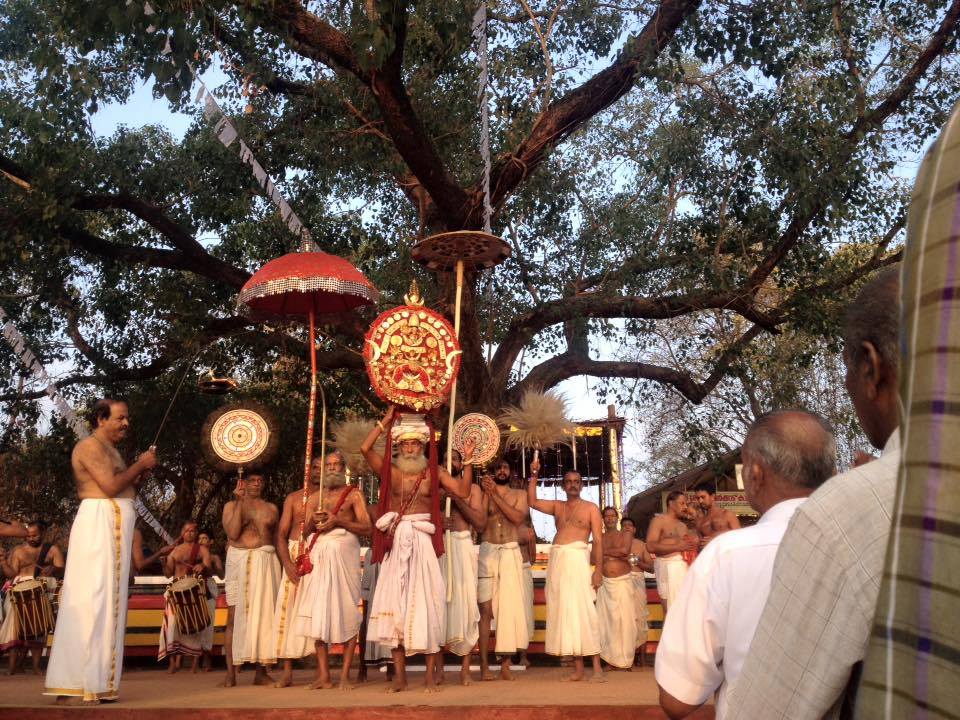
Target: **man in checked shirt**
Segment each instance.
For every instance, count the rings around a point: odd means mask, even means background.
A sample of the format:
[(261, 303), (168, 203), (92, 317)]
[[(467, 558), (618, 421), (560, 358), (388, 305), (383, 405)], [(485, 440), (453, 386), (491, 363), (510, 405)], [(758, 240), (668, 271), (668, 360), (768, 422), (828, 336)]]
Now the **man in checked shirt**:
[(825, 482), (796, 512), (779, 546), (769, 596), (740, 675), (729, 689), (727, 720), (800, 720), (850, 716), (860, 664), (865, 654), (877, 602), (890, 530), (900, 455), (898, 379), (899, 367), (899, 267), (890, 267), (872, 278), (848, 307), (844, 327), (846, 387), (866, 438), (883, 453), (879, 458), (838, 475)]

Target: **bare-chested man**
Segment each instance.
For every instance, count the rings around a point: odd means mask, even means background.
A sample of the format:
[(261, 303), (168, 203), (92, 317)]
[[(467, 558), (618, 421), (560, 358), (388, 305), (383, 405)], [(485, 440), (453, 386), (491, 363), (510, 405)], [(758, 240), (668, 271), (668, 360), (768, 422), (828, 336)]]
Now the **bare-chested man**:
[[(600, 661), (599, 624), (592, 591), (600, 586), (603, 550), (602, 521), (598, 506), (581, 498), (582, 478), (577, 471), (569, 471), (564, 474), (562, 485), (568, 500), (562, 501), (537, 499), (536, 492), (539, 461), (533, 461), (527, 488), (529, 507), (555, 517), (557, 530), (550, 553), (546, 581), (547, 618), (545, 650), (549, 655), (574, 656), (574, 672), (563, 680), (580, 682), (584, 677), (584, 656), (592, 656), (593, 681), (604, 682)], [(592, 552), (587, 544), (592, 535)], [(594, 571), (590, 572), (591, 554)]]
[[(25, 580), (40, 579), (46, 586), (49, 599), (54, 595), (57, 585), (57, 579), (62, 577), (64, 569), (64, 557), (62, 551), (55, 544), (43, 542), (43, 534), (46, 528), (43, 523), (38, 521), (27, 524), (26, 542), (18, 546), (6, 557), (0, 563), (4, 575), (12, 581), (12, 587)], [(28, 639), (25, 643), (21, 640), (17, 615), (13, 610), (11, 592), (8, 591), (5, 603), (5, 614), (3, 623), (0, 627), (0, 652), (9, 650), (10, 654), (9, 674), (13, 675), (21, 661), (21, 653), (24, 648), (29, 648), (32, 660), (33, 674), (40, 675), (40, 659), (47, 640), (46, 636)]]
[(630, 533), (633, 538), (629, 560), (631, 567), (631, 575), (634, 582), (636, 595), (636, 621), (640, 643), (635, 661), (641, 668), (646, 666), (646, 645), (649, 633), (649, 615), (645, 572), (654, 572), (654, 560), (646, 547), (646, 543), (636, 537), (637, 530), (635, 522), (629, 516), (621, 519), (621, 528)]
[(741, 525), (736, 514), (729, 510), (718, 506), (715, 502), (715, 491), (711, 488), (705, 487), (697, 490), (696, 499), (703, 513), (697, 523), (697, 529), (701, 537), (700, 542), (701, 549), (711, 540), (718, 535), (729, 530), (739, 529)]
[[(470, 685), (470, 656), (479, 636), (480, 613), (477, 600), (477, 582), (478, 568), (477, 555), (473, 540), (473, 531), (481, 531), (485, 522), (481, 490), (479, 486), (471, 484), (468, 498), (460, 498), (444, 491), (441, 497), (451, 497), (451, 516), (443, 520), (444, 531), (449, 530), (449, 539), (445, 531), (445, 556), (440, 562), (445, 585), (448, 589), (446, 596), (446, 630), (444, 644), (449, 651), (461, 658), (460, 682), (464, 685)], [(459, 479), (463, 470), (462, 457), (458, 451), (453, 450), (451, 460), (452, 476)], [(441, 666), (438, 680), (442, 682), (443, 672)]]
[(234, 492), (237, 499), (229, 502), (224, 507), (222, 521), (228, 543), (225, 573), (225, 586), (228, 608), (228, 622), (225, 635), (225, 655), (228, 669), (223, 687), (233, 687), (236, 683), (236, 666), (248, 662), (256, 664), (254, 685), (272, 684), (265, 667), (276, 662), (276, 649), (272, 641), (274, 606), (281, 572), (274, 545), (279, 515), (276, 505), (262, 499), (263, 475), (251, 474), (238, 481)]
[(213, 641), (216, 623), (217, 600), (220, 594), (220, 589), (214, 576), (224, 578), (224, 568), (222, 558), (213, 551), (212, 541), (209, 533), (202, 530), (198, 533), (197, 542), (209, 550), (211, 574), (207, 579), (207, 603), (211, 621), (201, 634), (201, 649), (202, 655), (200, 663), (205, 673), (212, 671), (212, 655)]
[(604, 528), (602, 573), (603, 581), (597, 595), (597, 608), (600, 624), (601, 658), (611, 666), (619, 669), (632, 670), (637, 648), (646, 640), (645, 633), (641, 640), (637, 619), (637, 598), (636, 587), (631, 571), (630, 559), (635, 539), (631, 530), (618, 528), (619, 517), (616, 508), (607, 505), (602, 512)]
[[(303, 487), (286, 495), (277, 529), (276, 549), (283, 571), (283, 575), (276, 600), (273, 629), (277, 658), (282, 661), (282, 674), (275, 684), (277, 688), (289, 687), (292, 683), (293, 660), (307, 656), (312, 652), (311, 642), (304, 636), (294, 632), (294, 611), (299, 590), (300, 578), (296, 565), (301, 548), (301, 542), (305, 542), (305, 500)], [(324, 462), (323, 456), (314, 456), (311, 461), (308, 489), (308, 497), (319, 489), (321, 472)], [(336, 461), (337, 456), (331, 454), (326, 456), (326, 462)]]
[[(195, 576), (200, 577), (206, 594), (206, 579), (211, 573), (211, 559), (208, 549), (198, 543), (198, 527), (196, 522), (187, 520), (182, 527), (181, 537), (182, 541), (167, 555), (164, 566), (167, 576), (177, 579)], [(181, 667), (183, 655), (192, 656), (192, 672), (196, 674), (202, 649), (201, 644), (201, 633), (186, 634), (182, 632), (178, 625), (175, 611), (168, 592), (165, 596), (165, 606), (163, 623), (161, 628), (158, 661), (169, 658), (168, 673), (176, 673)]]
[(512, 655), (527, 648), (530, 638), (524, 604), (523, 554), (520, 547), (521, 529), (530, 513), (526, 493), (509, 485), (512, 473), (508, 462), (501, 460), (494, 464), (494, 475), (484, 474), (481, 479), (483, 494), (483, 507), (486, 517), (479, 553), (478, 599), (480, 603), (480, 667), (482, 680), (492, 680), (497, 677), (490, 673), (488, 665), (488, 649), (492, 620), (496, 623), (495, 650), (501, 665), (500, 678), (511, 681), (510, 666)]
[(329, 664), (329, 644), (344, 644), (339, 689), (352, 689), (349, 676), (361, 619), (360, 602), (361, 569), (359, 536), (369, 536), (373, 529), (362, 492), (347, 483), (345, 458), (338, 450), (327, 454), (322, 493), (318, 490), (310, 496), (306, 507), (308, 532), (311, 536), (306, 546), (312, 569), (300, 581), (293, 628), (295, 634), (309, 639), (315, 645), (318, 660), (316, 680), (309, 686), (312, 690), (332, 688)]
[[(386, 474), (389, 486), (389, 493), (381, 486), (381, 507), (376, 526), (383, 535), (374, 540), (383, 542), (385, 551), (372, 604), (367, 638), (390, 647), (396, 669), (391, 691), (396, 692), (406, 689), (405, 655), (426, 654), (425, 690), (436, 692), (436, 664), (442, 661), (441, 650), (445, 639), (446, 591), (438, 559), (442, 546), (438, 549), (440, 528), (438, 487), (434, 487), (424, 450), (429, 437), (429, 428), (420, 416), (401, 416), (391, 429), (391, 436), (399, 451)], [(469, 441), (464, 450), (464, 470), (461, 479), (452, 478), (443, 468), (437, 468), (439, 485), (460, 499), (468, 497), (472, 480), (472, 455), (475, 445)], [(374, 443), (393, 417), (394, 410), (392, 406), (364, 441), (361, 449), (370, 467), (376, 472), (381, 472), (384, 459), (372, 450)]]
[(655, 555), (654, 570), (657, 582), (657, 589), (664, 607), (664, 612), (668, 612), (670, 605), (676, 598), (687, 572), (688, 566), (682, 555), (684, 551), (696, 550), (699, 541), (690, 534), (683, 519), (687, 514), (687, 497), (682, 491), (672, 491), (667, 497), (666, 513), (655, 515), (648, 529), (646, 540), (647, 549)]
[(97, 401), (91, 412), (92, 435), (78, 442), (73, 451), (71, 462), (81, 504), (71, 530), (58, 618), (45, 681), (45, 694), (58, 696), (58, 702), (70, 702), (72, 698), (91, 704), (104, 700), (116, 701), (121, 674), (133, 531), (135, 519), (134, 498), (136, 485), (142, 474), (156, 466), (156, 456), (153, 448), (144, 453), (128, 469), (116, 448), (129, 431), (129, 415), (126, 403), (110, 399)]

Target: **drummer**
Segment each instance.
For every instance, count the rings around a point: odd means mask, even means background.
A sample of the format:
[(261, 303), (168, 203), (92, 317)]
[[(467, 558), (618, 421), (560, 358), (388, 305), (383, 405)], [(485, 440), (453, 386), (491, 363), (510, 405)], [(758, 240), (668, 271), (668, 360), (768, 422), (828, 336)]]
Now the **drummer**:
[[(181, 536), (184, 540), (166, 557), (165, 572), (176, 580), (194, 577), (198, 578), (201, 584), (204, 602), (206, 602), (207, 591), (205, 578), (211, 575), (211, 558), (208, 548), (198, 542), (198, 524), (192, 520), (183, 524)], [(175, 600), (169, 589), (165, 595), (165, 606), (163, 622), (160, 634), (158, 661), (169, 658), (168, 672), (172, 674), (181, 668), (183, 655), (193, 657), (191, 671), (198, 672), (198, 662), (202, 653), (201, 632), (190, 634), (182, 633), (178, 627), (175, 609)]]
[[(39, 579), (46, 585), (48, 599), (52, 600), (57, 588), (57, 579), (62, 578), (65, 563), (63, 553), (55, 543), (43, 543), (43, 536), (47, 525), (41, 521), (33, 521), (26, 526), (26, 542), (16, 547), (5, 560), (0, 561), (4, 576), (12, 580), (11, 587), (26, 580)], [(20, 638), (19, 627), (16, 615), (12, 610), (11, 592), (7, 592), (5, 604), (4, 622), (0, 627), (0, 652), (9, 650), (9, 673), (13, 675), (20, 663), (23, 648), (30, 647), (34, 675), (40, 675), (40, 660), (47, 637), (35, 638), (25, 642)]]

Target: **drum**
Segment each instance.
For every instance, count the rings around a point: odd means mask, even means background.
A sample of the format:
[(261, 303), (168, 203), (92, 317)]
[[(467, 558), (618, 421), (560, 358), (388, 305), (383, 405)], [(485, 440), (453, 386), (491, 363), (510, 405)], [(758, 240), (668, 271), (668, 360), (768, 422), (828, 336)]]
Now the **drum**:
[(192, 576), (176, 579), (169, 585), (167, 593), (168, 600), (172, 605), (180, 633), (187, 635), (199, 633), (209, 625), (211, 620), (206, 599), (206, 585), (205, 580)]
[(44, 581), (35, 579), (26, 579), (15, 584), (10, 590), (11, 604), (17, 617), (18, 633), (19, 639), (24, 641), (33, 640), (45, 640), (48, 633), (52, 632), (55, 626), (53, 611), (48, 595), (47, 585)]

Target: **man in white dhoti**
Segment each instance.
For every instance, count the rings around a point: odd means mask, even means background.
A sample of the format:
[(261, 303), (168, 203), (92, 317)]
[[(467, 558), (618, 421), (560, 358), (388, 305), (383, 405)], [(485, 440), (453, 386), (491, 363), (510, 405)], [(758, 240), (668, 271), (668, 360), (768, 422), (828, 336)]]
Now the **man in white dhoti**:
[(600, 626), (600, 657), (612, 667), (632, 671), (637, 647), (641, 644), (637, 620), (636, 587), (631, 572), (630, 557), (634, 538), (632, 532), (618, 529), (618, 513), (613, 506), (603, 508), (602, 516), (604, 525), (603, 544), (602, 584), (597, 593), (597, 610)]
[[(537, 554), (537, 536), (532, 524), (532, 519), (528, 513), (520, 530), (519, 544), (523, 561), (523, 603), (527, 624), (529, 641), (533, 642), (535, 629), (533, 564), (536, 560)], [(519, 663), (527, 668), (531, 665), (528, 655), (528, 648), (520, 650)], [(517, 482), (522, 486), (524, 482), (521, 477)]]
[[(477, 600), (477, 581), (478, 567), (477, 554), (472, 535), (474, 530), (482, 530), (485, 520), (482, 504), (482, 494), (479, 486), (471, 485), (469, 495), (465, 500), (452, 495), (450, 518), (444, 518), (445, 542), (446, 557), (440, 563), (446, 589), (446, 628), (444, 644), (449, 651), (461, 658), (460, 682), (464, 685), (470, 685), (470, 657), (479, 637), (480, 612)], [(462, 473), (462, 458), (454, 449), (452, 463), (454, 478)], [(442, 682), (443, 674), (441, 667), (439, 677)]]
[(202, 531), (198, 535), (198, 543), (207, 548), (210, 558), (211, 576), (206, 579), (207, 595), (207, 603), (210, 616), (210, 624), (200, 633), (201, 651), (201, 665), (206, 673), (212, 671), (212, 656), (213, 642), (216, 624), (216, 618), (217, 600), (220, 594), (220, 590), (215, 576), (222, 578), (224, 573), (222, 559), (212, 551), (212, 543), (209, 533)]
[[(374, 539), (374, 560), (382, 563), (368, 625), (368, 639), (391, 647), (396, 670), (391, 692), (406, 690), (405, 655), (426, 654), (425, 688), (429, 692), (436, 691), (436, 664), (440, 662), (446, 627), (445, 606), (446, 589), (437, 559), (443, 553), (439, 486), (458, 497), (467, 498), (472, 479), (472, 454), (475, 444), (469, 440), (465, 448), (463, 477), (457, 481), (437, 465), (436, 449), (429, 427), (421, 416), (401, 416), (393, 427), (382, 458), (371, 450), (379, 435), (392, 422), (394, 411), (392, 406), (364, 441), (361, 449), (371, 469), (381, 473), (380, 504)], [(430, 462), (423, 452), (428, 439), (431, 443)], [(399, 444), (399, 456), (392, 457), (392, 442)]]
[[(58, 584), (58, 578), (62, 578), (65, 564), (63, 553), (55, 543), (43, 543), (43, 535), (47, 525), (39, 520), (27, 524), (26, 542), (13, 549), (8, 558), (0, 558), (0, 566), (4, 577), (12, 578), (11, 588), (21, 581), (37, 579), (45, 584), (48, 600), (53, 600)], [(0, 613), (3, 620), (0, 630), (0, 652), (9, 652), (9, 671), (12, 676), (20, 664), (22, 648), (29, 648), (32, 660), (33, 674), (40, 675), (40, 659), (47, 640), (46, 633), (41, 637), (31, 638), (25, 641), (21, 639), (18, 618), (12, 607), (12, 593), (8, 590), (4, 603), (4, 612)]]
[(264, 479), (262, 475), (251, 474), (238, 481), (235, 491), (236, 500), (228, 502), (224, 508), (222, 519), (228, 542), (225, 573), (225, 588), (228, 608), (228, 618), (224, 650), (227, 666), (224, 688), (236, 685), (236, 666), (248, 662), (256, 664), (254, 685), (273, 683), (264, 667), (276, 662), (276, 648), (273, 641), (273, 615), (281, 571), (273, 543), (279, 514), (276, 506), (260, 498)]
[(488, 651), (491, 623), (495, 623), (495, 650), (500, 662), (500, 678), (512, 681), (510, 671), (511, 655), (528, 647), (530, 636), (524, 604), (523, 559), (519, 544), (521, 527), (529, 514), (526, 492), (509, 487), (512, 472), (509, 463), (501, 459), (495, 466), (493, 475), (485, 474), (481, 479), (484, 512), (486, 516), (479, 553), (478, 598), (480, 605), (480, 667), (482, 680), (495, 680), (488, 667)]
[[(277, 529), (276, 547), (283, 573), (275, 603), (273, 628), (275, 652), (278, 660), (282, 660), (282, 674), (275, 684), (277, 688), (289, 687), (292, 683), (293, 661), (311, 654), (314, 649), (309, 639), (294, 632), (295, 608), (301, 580), (297, 566), (297, 559), (301, 551), (301, 542), (305, 541), (305, 515), (306, 499), (302, 487), (286, 495)], [(325, 459), (321, 456), (312, 457), (308, 491), (308, 496), (320, 488), (320, 472)], [(327, 463), (341, 461), (339, 456), (330, 453), (326, 458)]]
[(342, 643), (344, 647), (339, 689), (351, 689), (349, 675), (361, 620), (361, 613), (359, 608), (361, 575), (359, 535), (368, 536), (373, 529), (362, 493), (346, 482), (344, 457), (338, 450), (327, 455), (322, 497), (319, 490), (310, 496), (306, 507), (307, 531), (311, 535), (306, 547), (311, 567), (301, 578), (294, 611), (293, 634), (311, 641), (316, 648), (318, 663), (316, 680), (309, 687), (313, 689), (331, 688), (328, 645)]
[(56, 629), (45, 681), (45, 694), (57, 696), (59, 703), (82, 702), (88, 704), (117, 700), (122, 667), (130, 563), (135, 512), (133, 500), (137, 483), (142, 473), (156, 466), (156, 456), (153, 447), (141, 455), (128, 469), (114, 446), (126, 436), (129, 425), (128, 409), (125, 403), (104, 398), (94, 405), (91, 415), (92, 435), (78, 442), (73, 451), (71, 462), (81, 503), (71, 531)]
[(654, 562), (643, 541), (636, 538), (636, 525), (630, 517), (624, 517), (621, 521), (621, 528), (630, 533), (633, 538), (631, 545), (631, 553), (629, 558), (631, 569), (631, 576), (635, 585), (636, 599), (635, 604), (639, 643), (636, 663), (642, 668), (646, 666), (646, 645), (649, 634), (649, 613), (645, 572), (653, 572)]
[[(574, 657), (574, 672), (563, 680), (580, 682), (584, 677), (584, 656), (591, 656), (593, 668), (592, 682), (605, 682), (600, 664), (599, 625), (595, 604), (595, 589), (600, 586), (603, 544), (601, 515), (598, 506), (581, 498), (582, 478), (577, 471), (568, 471), (563, 478), (563, 488), (567, 496), (567, 501), (537, 499), (536, 491), (539, 462), (533, 461), (527, 488), (529, 507), (555, 517), (557, 529), (548, 562), (546, 584), (547, 618), (545, 652), (550, 655)], [(592, 553), (588, 542), (592, 535)], [(594, 569), (591, 575), (591, 554)]]
[[(169, 657), (168, 672), (172, 674), (178, 671), (181, 667), (183, 655), (193, 657), (191, 670), (196, 674), (202, 650), (202, 632), (192, 633), (184, 633), (179, 626), (173, 599), (169, 590), (165, 595), (164, 615), (159, 639), (158, 662)], [(206, 581), (211, 571), (211, 558), (208, 550), (197, 542), (198, 527), (196, 522), (190, 521), (183, 524), (181, 535), (182, 542), (175, 547), (167, 557), (164, 566), (166, 574), (176, 580), (192, 576), (198, 577), (204, 586), (204, 594), (206, 594)]]
[(681, 555), (685, 551), (696, 550), (699, 545), (699, 540), (689, 532), (683, 519), (688, 513), (686, 495), (680, 491), (673, 491), (668, 494), (666, 512), (655, 516), (649, 527), (646, 538), (646, 546), (655, 557), (654, 569), (658, 591), (666, 613), (677, 596), (688, 571), (688, 565)]

